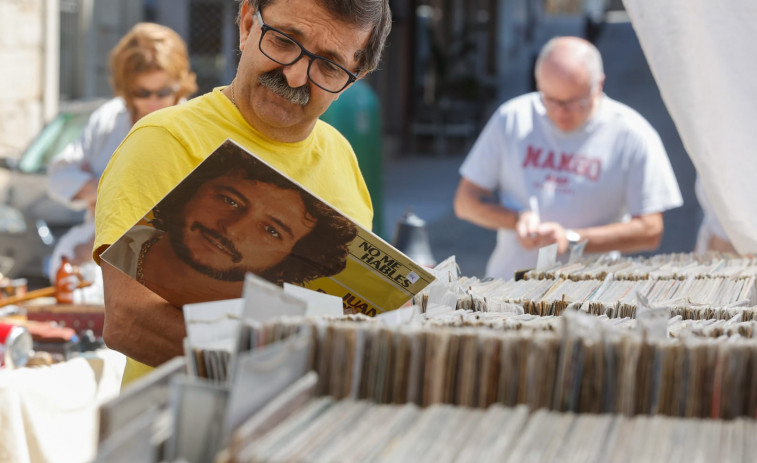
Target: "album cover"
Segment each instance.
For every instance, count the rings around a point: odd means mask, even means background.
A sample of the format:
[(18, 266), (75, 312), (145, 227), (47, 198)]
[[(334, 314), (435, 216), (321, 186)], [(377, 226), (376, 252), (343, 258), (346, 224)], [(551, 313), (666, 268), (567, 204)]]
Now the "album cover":
[(101, 258), (175, 305), (242, 297), (244, 275), (250, 272), (276, 284), (289, 283), (341, 297), (345, 313), (361, 313), (371, 316), (399, 308), (435, 279), (432, 274), (376, 235), (348, 218), (333, 207), (250, 152), (232, 141), (226, 140), (150, 210), (147, 214), (103, 253)]

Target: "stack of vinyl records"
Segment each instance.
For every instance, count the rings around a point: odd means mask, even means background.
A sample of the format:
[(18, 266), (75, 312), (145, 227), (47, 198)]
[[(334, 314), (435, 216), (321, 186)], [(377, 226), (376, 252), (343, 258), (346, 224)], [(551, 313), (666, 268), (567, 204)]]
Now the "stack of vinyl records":
[[(338, 398), (366, 399), (379, 403), (413, 403), (421, 406), (448, 404), (475, 407), (527, 405), (532, 410), (543, 408), (580, 413), (660, 414), (679, 417), (726, 418), (755, 415), (757, 408), (757, 355), (757, 339), (752, 338), (754, 322), (712, 324), (703, 327), (677, 319), (664, 323), (661, 335), (655, 334), (655, 326), (639, 320), (628, 320), (619, 326), (615, 320), (604, 317), (554, 317), (528, 321), (521, 316), (495, 323), (490, 317), (480, 319), (459, 313), (445, 323), (438, 319), (408, 326), (390, 328), (379, 323), (332, 322), (320, 327), (307, 321), (300, 329), (309, 332), (314, 344), (311, 368), (319, 375), (317, 393)], [(266, 330), (284, 332), (277, 322)], [(300, 325), (298, 320), (279, 323)]]
[(527, 272), (522, 280), (482, 280), (475, 278), (461, 278), (456, 283), (459, 294), (457, 307), (474, 310), (495, 311), (504, 304), (521, 305), (526, 313), (538, 315), (560, 315), (570, 307), (596, 315), (606, 315), (610, 317), (635, 317), (640, 305), (652, 307), (665, 307), (679, 312), (683, 317), (687, 312), (700, 319), (705, 312), (716, 318), (718, 310), (727, 310), (734, 307), (757, 306), (757, 259), (716, 255), (705, 258), (689, 254), (673, 254), (645, 258), (626, 258), (610, 261), (602, 257), (566, 265), (560, 265), (544, 270)]
[(378, 405), (367, 401), (335, 400), (329, 397), (312, 400), (290, 415), (284, 416), (271, 430), (256, 439), (241, 431), (229, 449), (230, 460), (242, 462), (262, 462), (299, 461), (317, 462), (352, 461), (390, 462), (406, 461), (435, 463), (450, 462), (495, 462), (518, 463), (525, 461), (554, 462), (601, 462), (606, 463), (631, 461), (660, 462), (720, 461), (743, 462), (753, 461), (757, 446), (753, 437), (757, 430), (755, 420), (740, 419), (731, 421), (680, 419), (656, 416), (582, 415), (541, 410), (531, 413), (524, 407), (507, 408), (496, 405), (483, 409), (438, 405), (422, 408), (412, 405)]
[[(684, 254), (615, 261), (598, 259), (529, 274), (521, 281), (480, 280), (475, 278), (441, 277), (414, 301), (418, 304), (375, 318), (358, 315), (335, 317), (282, 317), (262, 322), (237, 315), (232, 342), (186, 346), (186, 374), (171, 381), (170, 401), (163, 392), (161, 401), (173, 424), (159, 458), (192, 461), (436, 461), (688, 461), (753, 461), (757, 412), (757, 365), (755, 261), (712, 255), (709, 261)], [(100, 458), (105, 462), (119, 447), (107, 447)], [(166, 387), (166, 370), (155, 383)], [(115, 406), (107, 414), (120, 417)]]

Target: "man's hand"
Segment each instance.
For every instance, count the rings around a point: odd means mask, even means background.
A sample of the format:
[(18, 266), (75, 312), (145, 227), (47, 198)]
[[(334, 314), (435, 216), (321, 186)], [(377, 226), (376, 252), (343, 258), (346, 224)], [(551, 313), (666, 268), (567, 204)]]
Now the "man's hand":
[(87, 208), (90, 212), (94, 214), (96, 203), (97, 197), (98, 179), (92, 178), (86, 182), (73, 198), (75, 200), (81, 200), (87, 202)]
[(516, 234), (521, 245), (526, 249), (532, 249), (539, 246), (539, 233), (538, 233), (540, 222), (538, 215), (531, 211), (527, 210), (520, 213), (515, 228)]
[[(585, 252), (594, 253), (608, 252), (615, 250), (625, 253), (653, 250), (659, 246), (663, 231), (663, 218), (662, 213), (653, 213), (633, 217), (627, 222), (620, 222), (594, 227), (575, 229), (580, 236), (582, 241), (587, 241)], [(521, 244), (527, 249), (540, 248), (554, 243), (558, 243), (558, 253), (563, 254), (569, 250), (569, 243), (566, 236), (566, 228), (556, 222), (542, 222), (536, 229), (536, 236), (531, 240), (525, 243), (521, 239)], [(532, 246), (527, 248), (526, 244)]]
[(103, 273), (105, 302), (105, 323), (103, 329), (103, 338), (107, 346), (149, 366), (157, 366), (177, 356), (183, 355), (183, 340), (186, 335), (185, 325), (182, 310), (173, 306), (138, 282), (116, 268), (103, 261), (101, 265)]
[(562, 254), (569, 250), (569, 244), (566, 237), (566, 229), (560, 224), (556, 222), (546, 222), (541, 224), (537, 227), (536, 234), (536, 247), (541, 247), (556, 243), (558, 244), (558, 254)]

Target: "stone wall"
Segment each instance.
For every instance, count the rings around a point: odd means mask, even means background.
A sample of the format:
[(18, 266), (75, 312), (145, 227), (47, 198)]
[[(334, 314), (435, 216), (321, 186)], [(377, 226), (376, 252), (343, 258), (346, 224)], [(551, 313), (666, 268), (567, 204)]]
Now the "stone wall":
[(15, 156), (41, 128), (43, 121), (42, 111), (43, 88), (45, 0), (0, 0), (0, 78), (0, 156)]

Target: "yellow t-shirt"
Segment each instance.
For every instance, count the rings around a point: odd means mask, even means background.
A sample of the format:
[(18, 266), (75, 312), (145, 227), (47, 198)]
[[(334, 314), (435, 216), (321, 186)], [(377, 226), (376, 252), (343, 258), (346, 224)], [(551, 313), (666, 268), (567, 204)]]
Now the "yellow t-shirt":
[[(95, 245), (93, 257), (99, 263), (99, 254), (134, 225), (209, 154), (228, 138), (243, 146), (306, 188), (367, 229), (371, 228), (373, 211), (369, 194), (359, 169), (355, 154), (346, 139), (330, 125), (319, 120), (313, 131), (305, 140), (294, 143), (282, 143), (267, 138), (248, 124), (231, 101), (217, 88), (211, 92), (180, 105), (162, 110), (144, 117), (137, 123), (115, 152), (101, 178), (98, 192)], [(150, 368), (129, 358), (124, 374), (124, 384), (146, 373)]]

